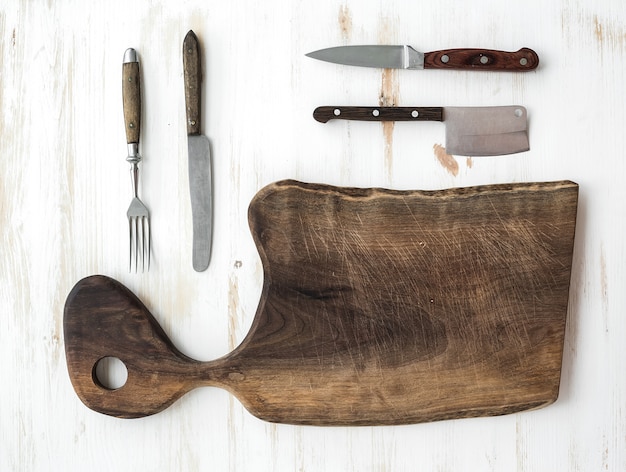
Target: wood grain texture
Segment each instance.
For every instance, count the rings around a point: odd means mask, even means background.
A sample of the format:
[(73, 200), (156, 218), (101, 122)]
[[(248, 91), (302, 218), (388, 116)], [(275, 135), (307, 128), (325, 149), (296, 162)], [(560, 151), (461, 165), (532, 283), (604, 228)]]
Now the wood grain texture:
[[(67, 298), (64, 321), (64, 336), (70, 377), (81, 400), (92, 409), (114, 416), (137, 417), (159, 412), (192, 388), (204, 385), (222, 386), (237, 396), (251, 413), (270, 422), (322, 425), (369, 425), (402, 424), (454, 418), (503, 414), (544, 406), (556, 400), (558, 394), (579, 186), (570, 182), (504, 185), (433, 192), (351, 189), (284, 181), (261, 190), (249, 207), (250, 225), (264, 265), (264, 289), (252, 328), (242, 344), (224, 358), (205, 363), (194, 361), (177, 350), (142, 303), (120, 284), (108, 278), (92, 277), (78, 283)], [(116, 390), (107, 390), (93, 377), (94, 365), (106, 356), (119, 357), (129, 370), (129, 383)]]
[(539, 59), (536, 52), (528, 48), (523, 48), (515, 52), (509, 52), (485, 49), (475, 49), (449, 49), (438, 51), (429, 52), (424, 54), (424, 69), (431, 69), (479, 70), (492, 71), (502, 71), (521, 72), (535, 70), (539, 64)]
[(141, 124), (141, 88), (139, 62), (128, 62), (122, 64), (122, 90), (123, 110), (127, 143), (139, 143)]
[(387, 106), (373, 107), (351, 106), (322, 106), (316, 108), (313, 113), (313, 117), (318, 121), (324, 123), (334, 119), (368, 121), (443, 121), (443, 107), (403, 107)]
[(187, 124), (187, 135), (197, 135), (200, 133), (201, 111), (201, 96), (202, 74), (199, 44), (197, 37), (193, 31), (189, 31), (185, 37), (183, 43), (182, 53), (183, 57), (183, 68), (185, 97)]

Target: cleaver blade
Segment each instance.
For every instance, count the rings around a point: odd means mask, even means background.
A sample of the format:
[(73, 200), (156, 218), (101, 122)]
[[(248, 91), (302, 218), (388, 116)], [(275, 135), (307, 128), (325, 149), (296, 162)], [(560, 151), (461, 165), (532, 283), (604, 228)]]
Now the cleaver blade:
[(496, 156), (524, 152), (529, 150), (529, 142), (527, 124), (527, 112), (525, 108), (520, 106), (506, 106), (502, 107), (444, 107), (444, 124), (446, 125), (445, 140), (446, 151), (450, 154), (473, 156)]
[(513, 105), (511, 106), (481, 107), (374, 107), (328, 106), (315, 108), (313, 115), (316, 120), (323, 123), (333, 119), (372, 121), (441, 121), (446, 125), (445, 140), (446, 153), (469, 156), (497, 156), (524, 152), (529, 150), (527, 111), (523, 106)]
[(194, 270), (201, 272), (207, 269), (210, 261), (212, 244), (212, 229), (213, 207), (210, 142), (200, 131), (201, 105), (201, 86), (202, 78), (199, 45), (198, 39), (193, 31), (189, 31), (183, 42), (183, 63), (188, 145), (188, 164), (191, 206), (192, 211), (193, 229), (192, 261)]

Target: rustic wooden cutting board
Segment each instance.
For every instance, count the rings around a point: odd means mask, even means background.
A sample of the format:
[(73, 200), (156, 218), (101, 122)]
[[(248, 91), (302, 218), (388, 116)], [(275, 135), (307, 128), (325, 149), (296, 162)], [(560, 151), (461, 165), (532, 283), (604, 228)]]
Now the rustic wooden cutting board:
[[(250, 226), (264, 267), (264, 287), (250, 333), (234, 351), (215, 361), (199, 362), (180, 354), (142, 303), (120, 283), (100, 275), (81, 280), (68, 296), (63, 321), (69, 374), (77, 394), (87, 406), (102, 413), (122, 417), (138, 417), (158, 413), (192, 388), (211, 384), (231, 391), (256, 417), (273, 422), (322, 425), (373, 425), (413, 423), (454, 418), (505, 414), (544, 406), (555, 401), (558, 395), (579, 186), (571, 182), (498, 185), (437, 191), (401, 191), (342, 188), (283, 180), (259, 191), (249, 207)], [(127, 384), (113, 391), (102, 387), (93, 368), (105, 356), (121, 358), (128, 370)]]

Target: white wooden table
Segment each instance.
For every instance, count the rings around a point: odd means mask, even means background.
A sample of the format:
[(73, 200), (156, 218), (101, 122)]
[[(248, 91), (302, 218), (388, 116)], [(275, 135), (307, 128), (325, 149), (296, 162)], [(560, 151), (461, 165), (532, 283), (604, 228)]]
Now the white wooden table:
[[(3, 386), (0, 395), (0, 470), (188, 471), (199, 470), (273, 471), (416, 470), (626, 471), (626, 299), (624, 261), (626, 111), (626, 3), (621, 0), (434, 1), (430, 2), (322, 0), (314, 1), (70, 1), (0, 0), (0, 231), (0, 357)], [(580, 184), (580, 199), (560, 397), (554, 405), (537, 411), (492, 418), (467, 419), (397, 427), (323, 428), (268, 424), (253, 417), (227, 392), (213, 388), (196, 389), (159, 415), (137, 420), (119, 420), (90, 411), (76, 397), (66, 371), (62, 325), (64, 300), (74, 284), (86, 275), (105, 274), (122, 282), (140, 296), (176, 345), (194, 359), (211, 360), (229, 352), (245, 337), (254, 316), (262, 285), (262, 267), (247, 226), (247, 204), (263, 185), (285, 178), (347, 186), (429, 189), (497, 183), (570, 179)], [(442, 123), (316, 123), (310, 114), (319, 105), (376, 105), (380, 103), (407, 106), (525, 105), (529, 110), (531, 151), (497, 159), (454, 156), (459, 168), (453, 172), (438, 161), (433, 147), (444, 143)], [(207, 272), (195, 273), (191, 265), (191, 214), (188, 196), (181, 43), (189, 28), (199, 36), (205, 54), (204, 131), (212, 141), (216, 203), (213, 259)], [(527, 74), (381, 70), (338, 66), (305, 58), (305, 53), (337, 44), (410, 44), (423, 51), (457, 47), (480, 47), (509, 50), (530, 46), (540, 55), (540, 68)], [(139, 51), (143, 81), (144, 115), (140, 195), (151, 211), (154, 236), (152, 266), (148, 274), (128, 274), (126, 210), (131, 196), (121, 105), (121, 61), (128, 46)]]

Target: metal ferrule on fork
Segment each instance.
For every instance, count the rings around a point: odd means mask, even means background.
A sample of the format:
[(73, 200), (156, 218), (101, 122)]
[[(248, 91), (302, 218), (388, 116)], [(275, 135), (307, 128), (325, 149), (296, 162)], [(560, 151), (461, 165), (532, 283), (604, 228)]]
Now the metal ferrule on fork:
[(130, 143), (126, 146), (128, 146), (128, 155), (126, 159), (131, 164), (140, 162), (142, 158), (139, 154), (138, 149), (138, 143)]

